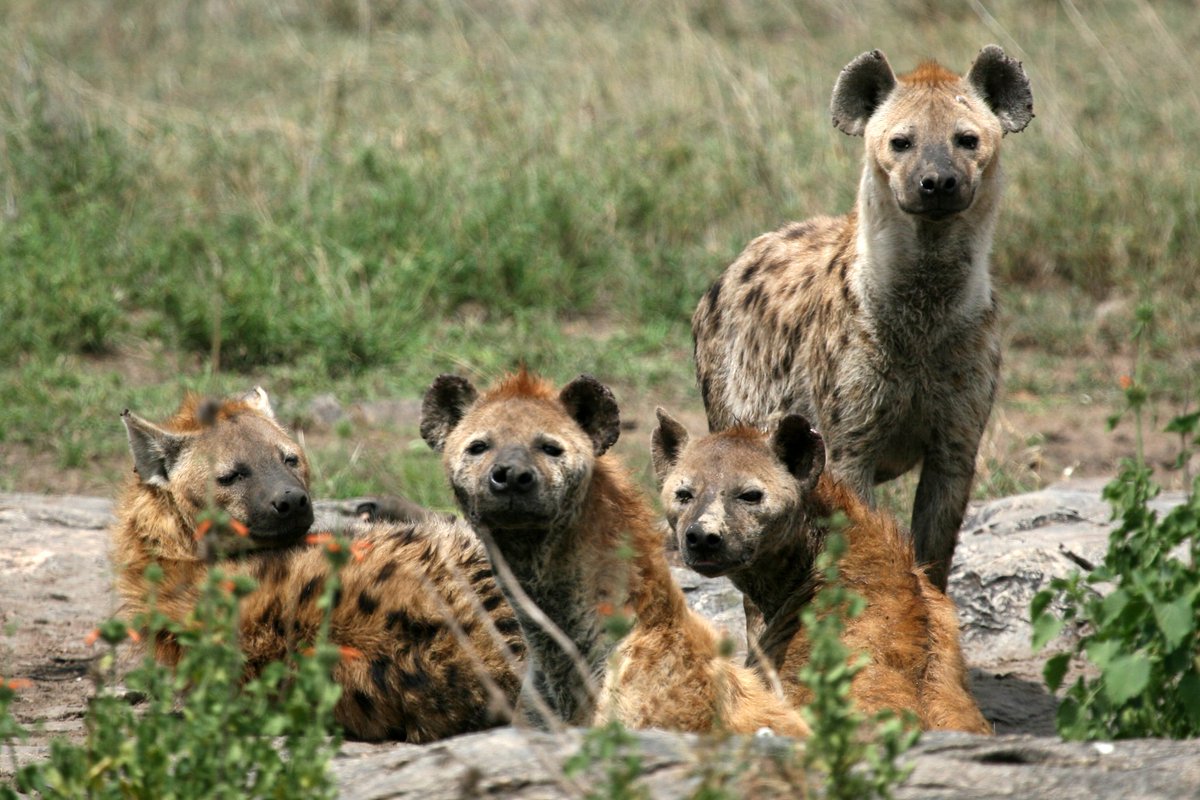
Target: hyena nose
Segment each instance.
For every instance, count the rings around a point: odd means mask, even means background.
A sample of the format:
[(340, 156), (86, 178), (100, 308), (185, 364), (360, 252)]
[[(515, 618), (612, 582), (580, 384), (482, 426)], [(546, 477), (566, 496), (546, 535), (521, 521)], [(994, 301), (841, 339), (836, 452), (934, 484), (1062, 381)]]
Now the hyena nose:
[(287, 488), (278, 494), (272, 499), (271, 504), (277, 515), (282, 518), (288, 518), (306, 513), (309, 507), (309, 499), (306, 493), (296, 488)]
[(521, 494), (528, 493), (536, 486), (536, 475), (532, 468), (527, 465), (499, 463), (492, 467), (489, 477), (490, 490), (495, 494), (503, 494), (508, 493)]
[(722, 536), (718, 533), (704, 530), (702, 526), (697, 523), (689, 526), (685, 531), (685, 543), (689, 551), (698, 554), (707, 554), (716, 551), (722, 543)]
[(956, 176), (952, 174), (940, 174), (935, 173), (925, 175), (920, 179), (919, 186), (921, 194), (928, 196), (933, 196), (940, 193), (945, 195), (952, 194), (956, 188), (958, 181)]

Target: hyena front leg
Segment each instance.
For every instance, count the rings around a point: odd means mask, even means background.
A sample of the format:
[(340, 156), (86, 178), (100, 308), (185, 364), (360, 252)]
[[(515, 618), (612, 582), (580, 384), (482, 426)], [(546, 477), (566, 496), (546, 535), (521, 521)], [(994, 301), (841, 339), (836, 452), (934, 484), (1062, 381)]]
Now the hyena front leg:
[(954, 444), (944, 440), (933, 443), (926, 451), (915, 498), (911, 528), (917, 563), (928, 566), (927, 571), (930, 581), (944, 592), (946, 588), (952, 559), (969, 496), (974, 473), (974, 457), (977, 447), (961, 442)]

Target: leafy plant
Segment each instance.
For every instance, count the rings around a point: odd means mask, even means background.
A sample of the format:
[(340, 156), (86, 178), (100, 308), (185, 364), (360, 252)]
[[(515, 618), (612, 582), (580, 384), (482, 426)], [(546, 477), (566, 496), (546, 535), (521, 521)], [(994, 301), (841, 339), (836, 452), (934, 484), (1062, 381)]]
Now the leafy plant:
[(865, 600), (838, 582), (838, 562), (849, 546), (833, 520), (825, 550), (818, 559), (817, 568), (823, 572), (825, 585), (801, 614), (802, 624), (810, 643), (810, 658), (799, 674), (812, 693), (814, 699), (802, 711), (812, 730), (812, 736), (806, 741), (804, 759), (806, 767), (823, 773), (826, 778), (824, 796), (836, 800), (856, 800), (891, 797), (893, 788), (907, 776), (911, 768), (897, 764), (897, 758), (917, 741), (920, 732), (914, 721), (891, 714), (881, 714), (868, 721), (855, 708), (850, 694), (852, 678), (868, 663), (866, 654), (852, 654), (841, 639), (845, 618), (857, 617), (865, 609)]
[[(89, 638), (109, 646), (101, 658), (97, 691), (86, 715), (86, 739), (81, 745), (54, 739), (47, 762), (28, 765), (18, 770), (14, 788), (49, 798), (91, 797), (252, 798), (333, 797), (336, 792), (326, 768), (341, 739), (331, 716), (341, 688), (331, 680), (331, 670), (341, 657), (354, 657), (329, 643), (329, 614), (338, 583), (336, 572), (349, 556), (348, 548), (336, 539), (325, 543), (334, 574), (325, 584), (320, 603), (325, 615), (315, 642), (283, 661), (268, 664), (254, 677), (243, 681), (247, 664), (238, 643), (238, 601), (254, 589), (253, 579), (212, 569), (201, 589), (194, 613), (183, 623), (171, 621), (155, 608), (152, 596), (149, 612), (131, 626), (115, 618), (100, 625)], [(135, 708), (116, 689), (116, 647), (128, 639), (139, 639), (139, 629), (151, 637), (173, 635), (183, 652), (175, 669), (159, 666), (151, 653), (124, 677), (129, 690), (146, 698), (142, 709)], [(10, 741), (22, 733), (7, 716), (10, 690), (0, 686), (0, 741)], [(205, 527), (218, 540), (229, 520), (215, 513)], [(162, 583), (162, 569), (154, 564), (146, 570), (152, 587)]]
[[(1060, 735), (1072, 739), (1123, 738), (1153, 736), (1184, 738), (1200, 735), (1200, 477), (1195, 480), (1186, 501), (1161, 518), (1148, 505), (1160, 490), (1151, 480), (1151, 470), (1139, 460), (1125, 460), (1117, 477), (1102, 492), (1119, 524), (1111, 535), (1104, 561), (1084, 577), (1078, 571), (1065, 578), (1056, 578), (1033, 599), (1034, 648), (1042, 649), (1069, 624), (1084, 630), (1070, 650), (1051, 656), (1043, 671), (1048, 688), (1056, 692), (1062, 685), (1073, 657), (1084, 659), (1099, 673), (1093, 677), (1082, 673), (1067, 690), (1059, 706), (1056, 723)], [(1200, 445), (1200, 414), (1192, 414), (1176, 418), (1167, 429)], [(1113, 588), (1106, 595), (1097, 590), (1106, 585)]]

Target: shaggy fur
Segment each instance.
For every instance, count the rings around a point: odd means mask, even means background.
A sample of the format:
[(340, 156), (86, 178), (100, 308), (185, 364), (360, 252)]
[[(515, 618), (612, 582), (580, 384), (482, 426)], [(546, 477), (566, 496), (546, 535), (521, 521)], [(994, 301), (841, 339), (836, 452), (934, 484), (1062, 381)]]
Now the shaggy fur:
[[(533, 717), (542, 704), (566, 723), (584, 725), (614, 717), (630, 727), (705, 731), (718, 727), (748, 733), (767, 726), (782, 734), (803, 735), (809, 731), (797, 713), (767, 689), (755, 674), (722, 657), (720, 637), (704, 619), (689, 610), (667, 567), (659, 533), (649, 506), (613, 457), (604, 454), (620, 433), (617, 405), (608, 389), (584, 375), (557, 393), (549, 384), (522, 372), (480, 397), (465, 379), (441, 376), (427, 392), (421, 427), (432, 447), (443, 452), (446, 472), (464, 513), (479, 532), (492, 559), (510, 566), (516, 585), (507, 584), (498, 564), (501, 584), (516, 612), (529, 647), (529, 670), (523, 707)], [(615, 612), (632, 616), (632, 630), (617, 643), (605, 631), (606, 619)], [(565, 635), (577, 659), (538, 622), (542, 613)], [(521, 601), (526, 594), (534, 608)]]
[(867, 601), (865, 613), (847, 621), (842, 641), (853, 651), (867, 653), (871, 663), (854, 678), (851, 693), (861, 711), (913, 711), (923, 728), (991, 733), (969, 691), (953, 602), (933, 586), (914, 561), (912, 547), (890, 515), (869, 509), (849, 488), (823, 474), (824, 452), (821, 439), (800, 416), (787, 416), (770, 437), (749, 428), (736, 428), (689, 442), (684, 427), (660, 410), (660, 423), (653, 435), (653, 459), (668, 517), (686, 564), (708, 576), (727, 575), (762, 611), (766, 625), (757, 648), (777, 672), (792, 703), (799, 707), (812, 701), (810, 693), (795, 676), (809, 658), (809, 643), (799, 623), (799, 613), (822, 586), (822, 579), (814, 564), (826, 541), (825, 520), (842, 514), (849, 548), (839, 564), (840, 581)]
[(897, 80), (880, 51), (867, 52), (843, 69), (833, 93), (834, 124), (846, 133), (865, 136), (865, 158), (854, 211), (842, 217), (816, 217), (757, 237), (700, 299), (692, 320), (697, 376), (712, 432), (741, 423), (759, 425), (793, 411), (812, 419), (827, 439), (834, 473), (872, 504), (873, 486), (922, 465), (911, 524), (918, 560), (929, 565), (932, 582), (944, 590), (974, 471), (976, 452), (990, 412), (999, 376), (1000, 346), (996, 300), (990, 283), (989, 259), (1002, 186), (999, 153), (1002, 135), (1023, 129), (1032, 117), (1032, 97), (1024, 70), (997, 47), (989, 45), (961, 79), (931, 61)]
[[(116, 506), (113, 552), (125, 614), (131, 619), (146, 611), (150, 587), (143, 575), (148, 564), (159, 564), (164, 576), (156, 601), (158, 609), (177, 622), (187, 620), (210, 567), (196, 539), (196, 517), (209, 497), (238, 521), (250, 521), (250, 534), (216, 546), (236, 553), (213, 564), (227, 575), (250, 575), (259, 587), (240, 602), (240, 644), (247, 659), (247, 677), (313, 641), (322, 616), (316, 605), (330, 568), (322, 548), (303, 545), (312, 517), (307, 495), (308, 467), (302, 452), (273, 419), (265, 393), (260, 390), (218, 404), (189, 398), (176, 416), (160, 427), (125, 412), (136, 468)], [(331, 626), (331, 640), (351, 653), (335, 669), (333, 678), (344, 688), (334, 714), (353, 738), (425, 742), (503, 722), (519, 691), (518, 663), (524, 649), (516, 620), (498, 590), (482, 548), (467, 526), (433, 518), (414, 524), (367, 527), (356, 539), (356, 557), (343, 568)], [(181, 651), (166, 632), (153, 642), (157, 658), (167, 664), (177, 663)], [(293, 504), (284, 514), (277, 508), (286, 496)]]

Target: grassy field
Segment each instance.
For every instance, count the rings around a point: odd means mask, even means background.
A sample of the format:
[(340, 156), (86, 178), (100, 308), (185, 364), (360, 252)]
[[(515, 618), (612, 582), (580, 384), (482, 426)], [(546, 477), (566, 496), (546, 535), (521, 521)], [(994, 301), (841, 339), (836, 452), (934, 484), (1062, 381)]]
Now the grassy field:
[[(1073, 469), (1106, 471), (1123, 446), (1103, 430), (1102, 419), (1120, 405), (1117, 375), (1133, 372), (1129, 334), (1139, 302), (1157, 309), (1144, 373), (1161, 420), (1193, 403), (1200, 388), (1200, 161), (1200, 90), (1195, 78), (1200, 22), (1195, 2), (1134, 0), (786, 2), (779, 0), (424, 2), (413, 0), (206, 0), (154, 3), (129, 0), (7, 0), (0, 13), (0, 490), (109, 493), (129, 465), (118, 413), (127, 405), (152, 418), (167, 415), (186, 388), (214, 393), (263, 384), (313, 453), (320, 497), (401, 490), (429, 503), (446, 503), (433, 457), (416, 437), (412, 404), (435, 374), (454, 369), (483, 382), (521, 362), (563, 381), (584, 370), (614, 384), (636, 419), (657, 403), (697, 412), (687, 322), (699, 294), (752, 236), (788, 220), (850, 208), (862, 146), (829, 125), (828, 96), (840, 66), (876, 46), (901, 70), (930, 55), (961, 71), (989, 41), (1022, 59), (1034, 85), (1036, 120), (1004, 145), (1009, 186), (993, 259), (1006, 313), (1005, 389), (980, 459), (979, 497), (1029, 488)], [(354, 413), (331, 425), (316, 419), (312, 398), (331, 393)], [(645, 417), (622, 446), (644, 466), (648, 431)], [(396, 414), (367, 414), (395, 399)]]

